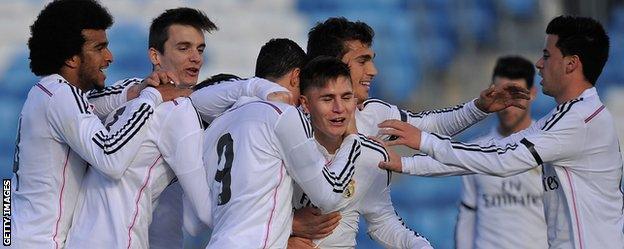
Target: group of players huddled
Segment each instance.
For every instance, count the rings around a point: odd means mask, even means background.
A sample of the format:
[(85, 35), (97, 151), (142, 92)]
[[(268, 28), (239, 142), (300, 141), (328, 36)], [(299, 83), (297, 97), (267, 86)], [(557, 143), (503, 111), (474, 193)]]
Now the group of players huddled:
[[(477, 98), (450, 108), (414, 113), (369, 96), (370, 84), (377, 74), (372, 47), (374, 32), (366, 23), (335, 17), (316, 24), (308, 33), (307, 53), (290, 39), (273, 38), (262, 47), (256, 61), (255, 77), (245, 79), (222, 73), (197, 84), (206, 45), (204, 35), (218, 28), (201, 10), (183, 7), (166, 10), (151, 21), (147, 54), (154, 70), (146, 77), (125, 79), (105, 88), (105, 70), (113, 60), (105, 31), (114, 23), (110, 13), (95, 0), (56, 0), (46, 5), (32, 25), (29, 43), (31, 71), (42, 79), (32, 87), (20, 114), (12, 183), (12, 248), (183, 248), (183, 229), (192, 235), (211, 229), (208, 248), (355, 248), (360, 214), (367, 221), (369, 236), (385, 248), (433, 248), (426, 238), (408, 228), (395, 212), (389, 195), (392, 171), (416, 175), (435, 176), (479, 173), (506, 177), (530, 170), (544, 179), (522, 183), (532, 187), (544, 209), (542, 239), (516, 240), (528, 231), (495, 231), (519, 235), (479, 246), (485, 248), (622, 248), (624, 244), (624, 222), (622, 193), (618, 185), (622, 177), (622, 163), (611, 115), (598, 98), (594, 85), (608, 57), (609, 39), (601, 25), (591, 18), (560, 16), (549, 23), (543, 57), (535, 64), (543, 78), (543, 91), (556, 99), (558, 107), (542, 119), (532, 122), (525, 112), (531, 95), (532, 78), (521, 83), (513, 69), (527, 64), (511, 64), (511, 75), (501, 74)], [(510, 117), (507, 125), (523, 129), (501, 129), (498, 134), (473, 144), (455, 142), (449, 138), (497, 111)], [(403, 159), (386, 146), (401, 144), (423, 152)], [(464, 212), (476, 209), (477, 201), (464, 198)], [(496, 205), (495, 196), (484, 205)], [(525, 202), (537, 200), (527, 195)]]

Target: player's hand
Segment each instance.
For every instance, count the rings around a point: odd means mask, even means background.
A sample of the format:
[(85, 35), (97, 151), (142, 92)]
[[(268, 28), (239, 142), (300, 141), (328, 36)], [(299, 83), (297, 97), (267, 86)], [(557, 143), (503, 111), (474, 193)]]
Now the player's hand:
[(180, 81), (179, 80), (176, 74), (172, 72), (163, 70), (155, 70), (143, 80), (143, 83), (147, 86), (151, 86), (156, 87), (162, 84), (165, 84), (178, 85)]
[(189, 96), (192, 92), (192, 89), (186, 88), (179, 88), (171, 84), (162, 84), (156, 87), (155, 87), (160, 93), (164, 102), (172, 100), (179, 97), (185, 97)]
[(475, 105), (481, 110), (488, 113), (500, 111), (510, 106), (515, 106), (522, 109), (526, 109), (529, 103), (525, 100), (530, 100), (530, 91), (518, 83), (510, 82), (504, 82), (506, 83), (492, 85), (480, 93), (480, 97), (475, 101)]
[(389, 156), (388, 161), (380, 161), (378, 165), (381, 169), (385, 169), (396, 172), (401, 173), (402, 173), (402, 165), (401, 156), (398, 154), (393, 150), (388, 147), (387, 142), (382, 140), (378, 137), (370, 136), (367, 137), (381, 144), (387, 152)]
[(388, 148), (386, 148), (386, 150), (389, 156), (389, 158), (388, 162), (382, 161), (381, 160), (379, 164), (378, 165), (380, 168), (389, 170), (395, 172), (399, 173), (403, 173), (402, 169), (402, 165), (401, 156), (392, 150)]
[(309, 239), (293, 236), (288, 239), (288, 244), (287, 248), (292, 249), (312, 249), (316, 247), (316, 245)]
[(280, 102), (292, 105), (294, 105), (294, 101), (290, 92), (280, 91), (278, 92), (274, 92), (267, 95), (267, 100), (269, 101)]
[(341, 216), (339, 212), (334, 212), (323, 215), (319, 209), (310, 207), (306, 207), (295, 211), (293, 221), (293, 235), (308, 239), (321, 239), (331, 234), (334, 229), (338, 226)]
[(405, 145), (411, 148), (416, 150), (420, 149), (421, 135), (421, 130), (405, 122), (398, 120), (387, 120), (377, 125), (380, 129), (379, 134), (384, 135), (396, 136), (398, 138), (391, 141), (387, 141), (384, 143), (388, 146), (399, 145)]
[(147, 86), (147, 83), (144, 81), (140, 82), (142, 83), (132, 85), (128, 90), (127, 93), (127, 99), (125, 100), (129, 101), (139, 96), (141, 91)]

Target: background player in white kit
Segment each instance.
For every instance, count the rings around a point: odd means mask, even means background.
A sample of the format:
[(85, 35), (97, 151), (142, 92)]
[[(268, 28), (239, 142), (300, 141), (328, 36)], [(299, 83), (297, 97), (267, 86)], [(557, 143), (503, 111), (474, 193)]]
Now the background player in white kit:
[[(309, 247), (328, 248), (354, 248), (360, 213), (365, 218), (370, 228), (369, 234), (377, 241), (386, 248), (431, 248), (429, 242), (423, 237), (406, 227), (396, 216), (395, 211), (390, 200), (388, 172), (377, 167), (378, 162), (386, 160), (388, 155), (383, 146), (367, 138), (363, 135), (359, 135), (358, 140), (362, 143), (361, 155), (355, 167), (355, 173), (345, 194), (350, 200), (348, 205), (339, 209), (342, 218), (337, 228), (328, 236), (308, 244)], [(316, 58), (303, 69), (301, 75), (301, 106), (310, 116), (316, 142), (318, 147), (322, 151), (326, 161), (332, 161), (337, 149), (342, 142), (342, 138), (347, 129), (347, 125), (342, 121), (348, 116), (352, 115), (354, 110), (347, 106), (352, 104), (353, 94), (347, 66), (336, 58), (325, 56)], [(296, 185), (292, 203), (296, 209), (314, 205), (300, 187)], [(342, 66), (343, 75), (333, 78), (321, 77), (313, 73), (335, 68), (339, 70)], [(299, 237), (290, 237), (290, 241), (304, 239)], [(295, 246), (291, 243), (291, 248), (302, 248), (302, 244)]]
[(550, 21), (546, 30), (546, 39), (542, 57), (535, 63), (542, 77), (543, 92), (556, 100), (558, 106), (549, 114), (532, 125), (527, 129), (501, 140), (496, 140), (486, 144), (467, 144), (455, 142), (446, 137), (422, 132), (416, 128), (396, 120), (383, 122), (384, 133), (399, 136), (397, 140), (388, 144), (405, 144), (415, 149), (419, 149), (447, 166), (422, 163), (424, 157), (404, 158), (379, 165), (400, 172), (421, 174), (444, 171), (457, 174), (473, 172), (502, 176), (512, 175), (543, 165), (542, 186), (544, 190), (544, 205), (549, 248), (621, 248), (624, 243), (624, 224), (623, 195), (620, 185), (622, 178), (622, 158), (612, 116), (600, 100), (594, 86), (608, 58), (609, 39), (601, 24), (591, 18), (566, 16), (559, 16)]
[(120, 115), (119, 121), (130, 125), (107, 128), (94, 113), (94, 108), (86, 99), (89, 90), (104, 88), (104, 71), (112, 61), (105, 30), (112, 25), (112, 16), (95, 1), (53, 1), (42, 10), (32, 26), (29, 42), (31, 69), (35, 75), (44, 76), (31, 90), (21, 112), (14, 165), (13, 190), (13, 248), (63, 248), (70, 225), (80, 187), (87, 165), (110, 178), (120, 178), (137, 151), (147, 131), (144, 124), (151, 118), (155, 106), (161, 102), (189, 93), (169, 87), (150, 88), (143, 90), (138, 98)]
[[(457, 249), (485, 248), (534, 249), (547, 248), (546, 226), (544, 216), (542, 199), (543, 191), (541, 184), (541, 168), (538, 167), (523, 173), (505, 178), (483, 175), (470, 175), (462, 177), (462, 194), (455, 234)], [(503, 82), (514, 81), (530, 90), (533, 100), (536, 94), (536, 89), (533, 84), (535, 69), (531, 62), (519, 56), (505, 56), (498, 59), (492, 75), (492, 84), (499, 84)], [(492, 128), (489, 134), (475, 140), (480, 141), (497, 140), (529, 127), (532, 123), (529, 104), (525, 110), (515, 107), (509, 107), (497, 113), (499, 125)]]
[[(517, 87), (505, 84), (482, 91), (478, 99), (450, 108), (414, 113), (405, 110), (401, 110), (396, 106), (377, 99), (369, 99), (370, 85), (377, 73), (373, 60), (375, 55), (372, 46), (374, 31), (366, 24), (362, 22), (353, 22), (342, 17), (337, 18), (330, 18), (323, 22), (318, 24), (309, 31), (307, 48), (308, 56), (312, 58), (323, 55), (337, 58), (349, 66), (354, 95), (358, 102), (358, 108), (355, 113), (357, 128), (359, 133), (373, 136), (378, 134), (378, 124), (388, 119), (400, 119), (428, 131), (433, 131), (448, 135), (454, 135), (486, 117), (488, 112), (494, 112), (511, 105), (519, 105), (519, 100), (528, 97), (525, 93), (514, 95), (509, 94), (517, 90)], [(301, 209), (296, 212), (293, 230), (293, 234), (311, 239), (317, 239), (328, 234), (326, 230), (318, 229), (325, 226), (320, 222), (328, 219), (309, 219), (310, 216), (317, 216), (310, 213), (310, 209)], [(400, 220), (397, 215), (395, 219)]]

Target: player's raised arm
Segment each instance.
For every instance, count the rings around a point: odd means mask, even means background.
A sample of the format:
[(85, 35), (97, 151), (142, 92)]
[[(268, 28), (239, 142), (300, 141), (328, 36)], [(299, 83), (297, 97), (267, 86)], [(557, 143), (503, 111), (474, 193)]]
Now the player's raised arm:
[(451, 136), (455, 135), (488, 116), (489, 114), (503, 109), (510, 106), (514, 106), (522, 108), (526, 108), (526, 104), (523, 100), (529, 99), (529, 91), (513, 82), (505, 82), (505, 83), (491, 87), (482, 91), (479, 98), (473, 100), (456, 106), (437, 110), (432, 110), (415, 113), (404, 110), (398, 110), (400, 113), (399, 117), (404, 121), (425, 131)]
[(211, 121), (230, 107), (241, 97), (245, 96), (250, 97), (257, 97), (263, 100), (268, 100), (269, 95), (276, 92), (288, 92), (288, 90), (277, 84), (261, 78), (255, 78), (248, 79), (236, 79), (223, 81), (197, 89), (190, 96), (194, 104), (204, 121)]

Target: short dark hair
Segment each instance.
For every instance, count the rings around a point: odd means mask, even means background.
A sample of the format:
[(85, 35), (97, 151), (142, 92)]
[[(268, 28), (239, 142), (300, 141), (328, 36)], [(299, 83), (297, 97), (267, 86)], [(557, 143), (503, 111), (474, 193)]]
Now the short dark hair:
[(342, 76), (350, 79), (350, 72), (348, 66), (340, 60), (334, 57), (326, 56), (320, 56), (313, 59), (306, 65), (302, 69), (300, 75), (300, 82), (299, 86), (301, 94), (305, 94), (306, 91), (311, 88), (321, 88), (327, 85), (330, 80), (336, 79)]
[(169, 9), (167, 10), (153, 20), (149, 32), (149, 47), (154, 48), (162, 54), (164, 51), (164, 43), (169, 39), (168, 29), (170, 26), (175, 24), (192, 26), (193, 27), (200, 31), (211, 32), (218, 29), (216, 25), (205, 15), (205, 13), (199, 10), (185, 7), (179, 7), (181, 8)]
[(601, 24), (597, 21), (588, 17), (564, 16), (559, 16), (550, 21), (546, 29), (546, 34), (557, 35), (558, 39), (555, 47), (559, 48), (564, 56), (577, 55), (580, 59), (583, 66), (583, 73), (586, 79), (594, 86), (599, 77), (608, 58), (609, 52), (609, 38)]
[(370, 47), (372, 44), (374, 36), (374, 32), (372, 28), (365, 23), (360, 21), (352, 22), (343, 17), (332, 17), (323, 22), (319, 22), (310, 30), (308, 34), (307, 53), (310, 58), (314, 58), (322, 55), (335, 57), (340, 59), (348, 52), (348, 48), (345, 46), (345, 42), (350, 41), (359, 41)]
[(306, 55), (303, 49), (296, 43), (290, 39), (282, 38), (275, 39), (272, 39), (262, 46), (256, 61), (255, 76), (271, 80), (277, 79), (283, 76), (295, 68), (302, 68), (306, 62)]
[(93, 0), (57, 0), (47, 4), (39, 14), (34, 22), (30, 27), (31, 36), (28, 41), (30, 64), (31, 71), (36, 75), (40, 76), (58, 73), (63, 66), (66, 60), (82, 52), (82, 47), (86, 41), (82, 33), (84, 29), (104, 30), (108, 29), (113, 23), (113, 19), (109, 12), (97, 2)]
[(215, 75), (214, 75), (204, 80), (198, 84), (193, 87), (193, 90), (198, 90), (205, 87), (216, 84), (217, 83), (225, 81), (237, 80), (241, 80), (241, 78), (232, 74), (220, 73)]
[(532, 63), (526, 59), (522, 57), (518, 56), (504, 56), (506, 57), (501, 57), (497, 60), (496, 65), (493, 72), (492, 79), (497, 76), (500, 77), (505, 77), (511, 79), (523, 79), (526, 81), (527, 87), (529, 90), (533, 85), (535, 74), (535, 69)]

